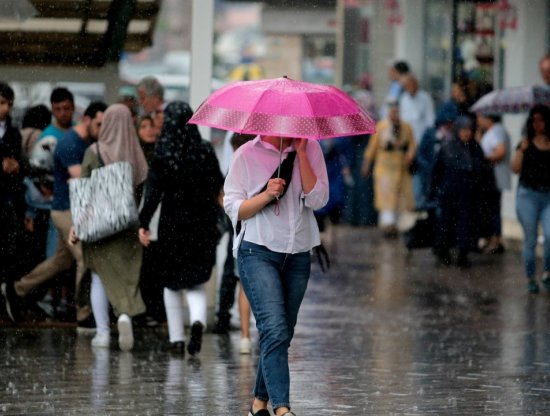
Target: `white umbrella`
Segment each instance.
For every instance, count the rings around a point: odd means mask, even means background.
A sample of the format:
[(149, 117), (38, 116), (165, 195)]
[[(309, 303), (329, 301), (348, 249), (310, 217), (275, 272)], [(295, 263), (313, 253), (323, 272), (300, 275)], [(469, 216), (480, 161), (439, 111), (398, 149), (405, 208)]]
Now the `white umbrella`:
[(527, 112), (536, 105), (543, 105), (550, 106), (550, 87), (540, 86), (530, 86), (526, 87), (512, 87), (493, 91), (481, 97), (470, 109), (475, 114), (496, 115), (506, 113), (516, 113)]

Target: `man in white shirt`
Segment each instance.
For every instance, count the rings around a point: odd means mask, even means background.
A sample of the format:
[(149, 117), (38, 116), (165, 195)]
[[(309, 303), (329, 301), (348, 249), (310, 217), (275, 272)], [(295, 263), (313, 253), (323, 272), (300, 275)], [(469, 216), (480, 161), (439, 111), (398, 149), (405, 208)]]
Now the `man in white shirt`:
[(417, 79), (413, 75), (407, 74), (402, 77), (402, 82), (404, 90), (399, 99), (400, 112), (401, 118), (412, 126), (417, 143), (419, 143), (425, 131), (434, 124), (435, 120), (434, 104), (430, 95), (425, 91), (420, 89)]
[[(410, 124), (413, 130), (415, 138), (417, 144), (419, 144), (426, 130), (434, 125), (435, 121), (434, 105), (431, 96), (425, 91), (420, 89), (417, 79), (411, 74), (407, 74), (402, 77), (402, 82), (404, 90), (399, 100), (399, 106), (401, 119)], [(423, 190), (422, 179), (419, 174), (414, 174), (413, 179), (413, 191), (415, 202), (415, 206), (420, 209), (426, 206), (425, 196)]]

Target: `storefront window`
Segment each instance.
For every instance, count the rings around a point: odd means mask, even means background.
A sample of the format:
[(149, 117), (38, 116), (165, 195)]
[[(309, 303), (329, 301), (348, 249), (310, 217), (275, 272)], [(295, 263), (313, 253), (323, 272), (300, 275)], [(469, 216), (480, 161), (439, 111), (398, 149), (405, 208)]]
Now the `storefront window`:
[(335, 40), (334, 36), (319, 36), (307, 35), (303, 37), (304, 47), (304, 57), (302, 71), (302, 79), (309, 82), (328, 84), (333, 84), (335, 81)]
[(496, 31), (497, 21), (497, 10), (494, 2), (465, 1), (458, 1), (456, 5), (455, 21), (455, 45), (453, 69), (453, 80), (461, 79), (467, 83), (471, 98), (476, 98), (493, 89), (495, 82), (495, 75), (501, 72), (494, 66), (497, 62), (498, 52), (500, 45), (499, 37)]
[(452, 0), (428, 0), (426, 10), (426, 22), (425, 43), (426, 47), (425, 51), (426, 55), (424, 80), (426, 89), (430, 92), (437, 103), (441, 103), (450, 95), (451, 85), (451, 69), (452, 61), (451, 57), (452, 43), (452, 30), (453, 26), (452, 15), (448, 10), (452, 10)]

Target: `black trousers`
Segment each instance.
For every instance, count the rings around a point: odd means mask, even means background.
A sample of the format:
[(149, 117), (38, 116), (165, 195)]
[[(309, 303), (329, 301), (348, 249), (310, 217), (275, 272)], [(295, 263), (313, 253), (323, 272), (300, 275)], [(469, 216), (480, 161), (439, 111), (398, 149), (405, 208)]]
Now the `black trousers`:
[(156, 253), (158, 242), (151, 242), (149, 246), (143, 250), (142, 266), (140, 273), (140, 290), (144, 302), (146, 306), (147, 314), (159, 322), (166, 322), (166, 314), (164, 306), (164, 300), (163, 296), (164, 288), (163, 282), (158, 279), (158, 274), (156, 270), (158, 265), (154, 261), (158, 261), (159, 257)]
[(234, 268), (235, 266), (235, 261), (232, 253), (233, 249), (233, 240), (234, 234), (232, 226), (228, 220), (229, 225), (226, 229), (229, 233), (229, 239), (227, 249), (227, 255), (222, 274), (219, 291), (219, 304), (217, 313), (218, 325), (224, 327), (229, 327), (231, 316), (230, 311), (234, 304), (235, 300), (235, 294), (237, 283), (240, 279), (235, 274)]

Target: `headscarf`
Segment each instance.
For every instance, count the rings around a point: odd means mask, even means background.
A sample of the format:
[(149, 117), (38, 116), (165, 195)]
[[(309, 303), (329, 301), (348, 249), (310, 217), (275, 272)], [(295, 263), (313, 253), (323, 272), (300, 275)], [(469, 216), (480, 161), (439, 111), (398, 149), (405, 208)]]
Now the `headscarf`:
[[(101, 158), (105, 164), (116, 163), (114, 162), (125, 161), (130, 162), (133, 168), (134, 185), (138, 185), (144, 182), (147, 176), (148, 165), (140, 145), (130, 111), (127, 106), (120, 104), (113, 104), (106, 109), (99, 134), (98, 141), (99, 150)], [(93, 152), (97, 153), (97, 146), (91, 146)]]
[(458, 137), (458, 132), (463, 129), (468, 129), (474, 132), (475, 128), (475, 123), (473, 119), (471, 117), (467, 116), (460, 116), (455, 120), (454, 125), (454, 131), (456, 136)]
[(160, 136), (156, 144), (155, 153), (155, 160), (162, 162), (167, 169), (174, 171), (180, 171), (193, 170), (203, 156), (201, 151), (202, 139), (200, 134), (196, 125), (192, 124), (187, 124), (193, 114), (191, 107), (186, 103), (182, 101), (174, 101), (167, 106), (164, 111), (164, 120)]
[(483, 160), (483, 155), (480, 159), (475, 157), (483, 154), (481, 153), (476, 153), (476, 148), (479, 148), (479, 144), (473, 138), (467, 142), (462, 142), (459, 136), (460, 130), (467, 129), (473, 132), (475, 131), (475, 122), (471, 117), (465, 116), (459, 116), (454, 123), (454, 143), (451, 143), (457, 153), (455, 155), (462, 165), (463, 170), (468, 171), (473, 171), (479, 168)]
[(437, 128), (444, 124), (449, 123), (454, 123), (459, 116), (458, 110), (456, 104), (449, 102), (443, 104), (438, 112), (434, 123)]

